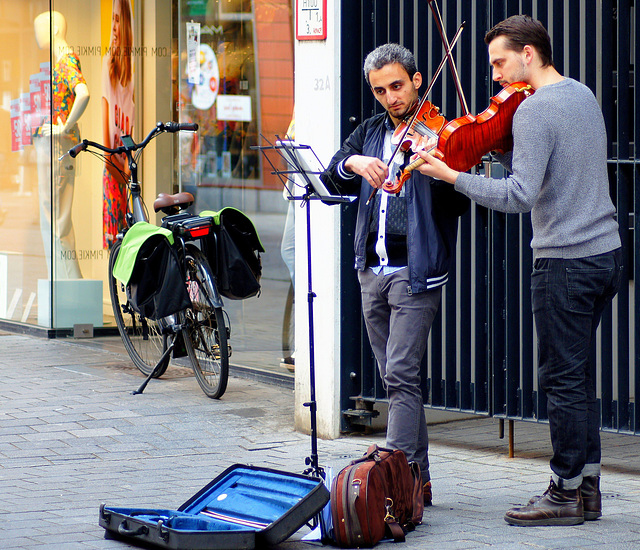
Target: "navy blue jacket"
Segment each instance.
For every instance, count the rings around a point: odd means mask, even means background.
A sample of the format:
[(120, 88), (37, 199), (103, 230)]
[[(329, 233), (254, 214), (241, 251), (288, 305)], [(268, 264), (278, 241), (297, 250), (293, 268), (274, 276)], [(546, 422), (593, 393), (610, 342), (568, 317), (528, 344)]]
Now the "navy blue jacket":
[[(408, 224), (407, 229), (408, 265), (411, 284), (409, 293), (418, 293), (444, 285), (447, 281), (450, 262), (455, 253), (458, 217), (468, 209), (469, 199), (454, 190), (454, 186), (414, 171), (408, 181), (404, 184), (407, 204)], [(345, 194), (359, 194), (358, 211), (354, 242), (356, 268), (363, 271), (366, 267), (366, 248), (371, 210), (375, 204), (375, 200), (366, 204), (373, 188), (360, 176), (348, 179), (342, 178), (337, 168), (341, 161), (352, 155), (362, 155), (382, 158), (384, 139), (387, 128), (393, 128), (386, 112), (369, 118), (357, 127), (334, 156), (322, 177), (331, 179)]]

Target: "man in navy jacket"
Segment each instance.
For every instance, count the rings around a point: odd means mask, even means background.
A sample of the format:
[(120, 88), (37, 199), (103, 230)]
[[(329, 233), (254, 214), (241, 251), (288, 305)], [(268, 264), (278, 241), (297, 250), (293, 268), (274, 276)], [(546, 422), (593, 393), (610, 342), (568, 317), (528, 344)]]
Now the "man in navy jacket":
[(362, 308), (369, 338), (389, 400), (387, 431), (387, 446), (404, 451), (408, 460), (419, 464), (425, 486), (425, 505), (431, 505), (431, 488), (428, 455), (428, 435), (421, 388), (420, 366), (425, 350), (429, 331), (440, 304), (442, 288), (447, 281), (450, 262), (455, 254), (457, 219), (468, 207), (469, 201), (445, 184), (415, 171), (396, 196), (380, 190), (386, 180), (394, 177), (411, 155), (400, 153), (391, 159), (394, 148), (390, 142), (393, 131), (405, 117), (410, 116), (417, 105), (422, 77), (417, 69), (413, 53), (398, 44), (384, 44), (369, 54), (364, 62), (364, 75), (375, 97), (386, 111), (366, 120), (355, 129), (332, 159), (324, 177), (330, 177), (344, 192), (360, 194), (355, 235), (355, 257), (362, 294)]

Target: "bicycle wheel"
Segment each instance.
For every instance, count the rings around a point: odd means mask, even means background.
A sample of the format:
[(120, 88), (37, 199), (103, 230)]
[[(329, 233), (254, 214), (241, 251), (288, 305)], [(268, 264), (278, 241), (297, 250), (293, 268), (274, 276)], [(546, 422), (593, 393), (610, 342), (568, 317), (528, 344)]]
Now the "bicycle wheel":
[[(167, 335), (163, 335), (157, 322), (142, 317), (131, 308), (126, 296), (125, 285), (113, 277), (112, 272), (121, 244), (118, 240), (111, 249), (109, 260), (109, 287), (113, 311), (117, 327), (126, 350), (137, 368), (146, 376), (152, 373), (168, 346)], [(154, 377), (160, 377), (166, 371), (171, 356), (167, 356)]]
[(205, 395), (211, 398), (220, 398), (227, 389), (229, 362), (228, 329), (225, 323), (225, 315), (222, 307), (213, 306), (213, 296), (217, 294), (210, 268), (203, 254), (195, 246), (188, 246), (186, 253), (187, 286), (193, 306), (185, 312), (186, 319), (184, 335), (185, 346), (191, 361), (196, 378)]

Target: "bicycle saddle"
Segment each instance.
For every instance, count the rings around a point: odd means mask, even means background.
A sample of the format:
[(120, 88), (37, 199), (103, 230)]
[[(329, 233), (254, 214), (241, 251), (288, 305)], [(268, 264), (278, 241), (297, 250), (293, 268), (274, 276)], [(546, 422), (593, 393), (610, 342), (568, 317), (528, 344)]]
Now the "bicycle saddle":
[(176, 194), (171, 195), (164, 193), (160, 193), (153, 204), (154, 211), (157, 212), (161, 211), (167, 214), (172, 214), (176, 213), (181, 209), (187, 208), (194, 202), (194, 198), (192, 194), (188, 192), (181, 192)]

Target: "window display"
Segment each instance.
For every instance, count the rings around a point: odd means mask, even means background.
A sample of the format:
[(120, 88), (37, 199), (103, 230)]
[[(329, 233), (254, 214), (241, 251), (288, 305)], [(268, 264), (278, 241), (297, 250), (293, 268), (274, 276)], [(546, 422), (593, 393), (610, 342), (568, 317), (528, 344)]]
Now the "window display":
[(73, 0), (11, 2), (0, 0), (0, 9), (3, 14), (3, 31), (0, 36), (3, 47), (0, 51), (2, 110), (11, 121), (11, 142), (0, 142), (0, 155), (5, 162), (0, 187), (0, 231), (0, 319), (58, 329), (72, 329), (76, 325), (109, 326), (110, 306), (104, 284), (108, 254), (102, 247), (100, 168), (90, 160), (73, 159), (66, 153), (84, 137), (98, 139), (101, 126), (101, 60), (104, 47), (93, 37), (100, 36), (103, 8), (106, 3), (111, 11), (112, 0), (90, 0), (83, 3), (81, 11)]
[[(112, 170), (88, 154), (73, 160), (66, 151), (84, 138), (115, 147), (125, 133), (135, 135), (140, 127), (162, 121), (198, 122), (201, 131), (161, 143), (141, 163), (143, 195), (148, 208), (158, 192), (189, 191), (197, 197), (193, 210), (218, 210), (230, 206), (244, 211), (254, 221), (265, 246), (261, 296), (225, 304), (232, 319), (235, 363), (285, 370), (283, 358), (293, 359), (292, 240), (282, 241), (289, 204), (283, 197), (280, 183), (263, 164), (259, 152), (251, 148), (264, 137), (285, 136), (293, 115), (293, 17), (291, 0), (175, 0), (159, 3), (155, 11), (138, 0), (87, 0), (79, 10), (77, 0), (27, 0), (20, 2), (0, 0), (3, 31), (0, 35), (0, 90), (5, 127), (12, 129), (0, 141), (0, 320), (66, 330), (88, 323), (97, 329), (115, 327), (106, 280), (110, 244), (123, 225), (126, 195), (125, 179), (114, 166), (124, 171), (123, 159), (111, 158)], [(280, 252), (284, 245), (287, 266)]]
[[(216, 210), (231, 206), (246, 212), (255, 223), (266, 249), (263, 259), (262, 291), (260, 296), (240, 302), (227, 301), (224, 306), (232, 318), (234, 350), (232, 362), (285, 371), (293, 369), (293, 283), (292, 242), (290, 238), (283, 243), (288, 209), (292, 208), (283, 196), (280, 182), (253, 147), (261, 143), (261, 134), (271, 140), (285, 135), (293, 116), (293, 16), (291, 0), (183, 1), (179, 5), (175, 19), (179, 22), (174, 32), (178, 45), (174, 76), (178, 83), (176, 106), (181, 121), (196, 122), (201, 126), (197, 139), (188, 138), (180, 144), (179, 180), (183, 189), (192, 192), (196, 198), (195, 211)], [(291, 237), (293, 225), (288, 223), (286, 234)], [(286, 265), (280, 250), (285, 250)]]

